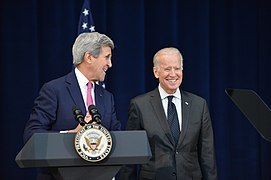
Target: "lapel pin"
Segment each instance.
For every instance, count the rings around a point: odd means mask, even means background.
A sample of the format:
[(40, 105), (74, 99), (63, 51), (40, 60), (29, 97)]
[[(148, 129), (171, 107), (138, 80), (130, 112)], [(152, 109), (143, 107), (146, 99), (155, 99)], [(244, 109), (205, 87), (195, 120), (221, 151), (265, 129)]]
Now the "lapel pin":
[(185, 102), (186, 105), (188, 105), (188, 102)]

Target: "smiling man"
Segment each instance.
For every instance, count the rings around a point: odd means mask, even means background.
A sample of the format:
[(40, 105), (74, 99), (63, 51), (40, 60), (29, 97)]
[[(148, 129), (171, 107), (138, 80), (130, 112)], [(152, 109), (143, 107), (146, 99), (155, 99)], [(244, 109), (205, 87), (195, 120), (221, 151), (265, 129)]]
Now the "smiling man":
[[(107, 70), (112, 67), (111, 56), (112, 58), (112, 49), (115, 47), (113, 41), (105, 35), (97, 32), (93, 32), (91, 33), (83, 33), (78, 36), (75, 41), (72, 49), (73, 57), (73, 63), (74, 67), (71, 72), (64, 76), (46, 83), (42, 87), (38, 96), (35, 100), (29, 120), (27, 121), (24, 133), (24, 142), (26, 143), (31, 136), (35, 133), (48, 132), (77, 132), (81, 125), (76, 121), (72, 110), (75, 105), (81, 110), (84, 116), (87, 112), (89, 104), (95, 104), (102, 118), (102, 125), (110, 131), (121, 130), (121, 123), (117, 120), (113, 95), (108, 91), (94, 82), (99, 81), (104, 81)], [(49, 169), (41, 169), (37, 179), (46, 179), (50, 180), (55, 179), (52, 175)]]
[(152, 179), (158, 180), (162, 179), (173, 180), (202, 180), (217, 180), (217, 172), (214, 147), (214, 143), (212, 125), (206, 100), (194, 94), (184, 91), (180, 88), (183, 77), (183, 59), (181, 54), (178, 49), (171, 47), (159, 50), (154, 56), (153, 61), (153, 71), (154, 75), (159, 81), (158, 87), (152, 91), (134, 98), (131, 100), (128, 115), (127, 130), (146, 130), (152, 153), (152, 157), (148, 163), (141, 165), (139, 171), (135, 168), (139, 166), (124, 166), (121, 172), (121, 180)]

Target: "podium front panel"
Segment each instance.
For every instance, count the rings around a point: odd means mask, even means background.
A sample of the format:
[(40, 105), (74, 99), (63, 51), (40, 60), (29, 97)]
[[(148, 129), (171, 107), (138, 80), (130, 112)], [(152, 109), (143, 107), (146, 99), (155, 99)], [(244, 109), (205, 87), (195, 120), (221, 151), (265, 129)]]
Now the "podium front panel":
[(147, 136), (145, 131), (111, 131), (112, 140), (113, 144), (111, 151), (108, 157), (101, 161), (93, 163), (85, 160), (80, 157), (77, 153), (75, 149), (74, 144), (75, 133), (35, 133), (29, 140), (21, 150), (18, 154), (15, 159), (20, 168), (35, 167), (69, 167), (107, 165), (113, 165), (136, 164), (143, 164), (147, 162), (151, 157), (151, 152), (148, 141)]

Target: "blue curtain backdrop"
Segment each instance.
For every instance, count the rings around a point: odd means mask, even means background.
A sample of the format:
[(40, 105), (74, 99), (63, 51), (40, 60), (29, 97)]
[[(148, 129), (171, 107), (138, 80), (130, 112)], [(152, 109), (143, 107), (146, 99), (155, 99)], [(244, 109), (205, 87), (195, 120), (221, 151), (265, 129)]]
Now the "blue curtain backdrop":
[[(184, 57), (184, 79), (182, 88), (206, 98), (209, 104), (214, 130), (219, 180), (271, 180), (271, 143), (263, 139), (245, 117), (225, 94), (224, 88), (233, 88), (252, 89), (260, 95), (267, 105), (271, 106), (271, 85), (270, 81), (271, 73), (271, 1), (265, 0), (139, 0), (91, 0), (92, 13), (97, 31), (108, 35), (114, 40), (116, 47), (113, 51), (113, 67), (106, 76), (106, 86), (115, 96), (118, 117), (125, 127), (126, 122), (128, 105), (131, 98), (137, 95), (151, 90), (157, 86), (157, 81), (152, 74), (152, 57), (158, 49), (168, 46), (174, 46), (180, 49)], [(77, 34), (78, 21), (83, 0), (0, 0), (0, 40), (1, 86), (0, 90), (1, 100), (1, 179), (21, 179), (30, 180), (35, 178), (35, 169), (30, 168), (20, 169), (15, 162), (15, 157), (23, 146), (22, 139), (24, 126), (29, 116), (34, 100), (41, 86), (45, 82), (70, 72), (72, 65), (71, 47)]]

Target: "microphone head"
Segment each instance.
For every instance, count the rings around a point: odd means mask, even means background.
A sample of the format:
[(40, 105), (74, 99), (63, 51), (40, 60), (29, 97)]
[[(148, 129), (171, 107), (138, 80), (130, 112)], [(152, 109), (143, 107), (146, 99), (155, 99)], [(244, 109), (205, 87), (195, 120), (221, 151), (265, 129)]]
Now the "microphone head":
[(90, 105), (88, 108), (89, 113), (92, 117), (92, 121), (98, 123), (96, 124), (101, 124), (101, 116), (99, 112), (98, 111), (97, 107), (94, 105)]
[(88, 107), (88, 111), (91, 112), (95, 113), (98, 112), (97, 107), (96, 106), (92, 104), (93, 105), (89, 105)]
[(84, 116), (81, 110), (80, 110), (79, 106), (75, 105), (72, 107), (72, 108), (75, 120), (82, 126), (83, 126), (87, 123), (84, 121)]

